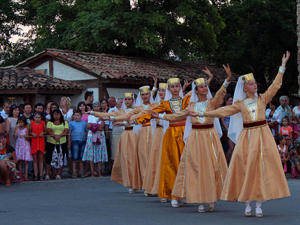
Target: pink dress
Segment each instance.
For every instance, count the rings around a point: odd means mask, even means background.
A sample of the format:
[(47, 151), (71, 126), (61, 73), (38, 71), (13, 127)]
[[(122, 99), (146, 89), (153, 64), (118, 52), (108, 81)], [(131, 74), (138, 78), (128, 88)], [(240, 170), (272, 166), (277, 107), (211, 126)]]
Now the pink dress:
[(30, 145), (29, 141), (27, 141), (25, 137), (19, 137), (23, 135), (25, 136), (27, 132), (27, 128), (23, 128), (21, 131), (18, 127), (17, 129), (17, 133), (16, 146), (16, 156), (17, 160), (30, 161), (32, 161), (31, 151), (30, 149)]

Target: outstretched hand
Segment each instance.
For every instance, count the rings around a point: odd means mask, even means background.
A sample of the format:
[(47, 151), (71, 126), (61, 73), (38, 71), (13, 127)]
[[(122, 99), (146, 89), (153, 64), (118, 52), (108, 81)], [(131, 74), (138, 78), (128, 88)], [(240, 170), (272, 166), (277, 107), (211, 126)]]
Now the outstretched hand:
[(149, 112), (151, 113), (152, 117), (157, 118), (159, 117), (159, 113), (154, 111)]
[(225, 65), (224, 63), (223, 66), (223, 67), (226, 72), (227, 76), (227, 79), (226, 79), (228, 83), (231, 79), (232, 75), (232, 74), (229, 64)]
[(282, 66), (285, 67), (288, 60), (289, 60), (290, 56), (290, 52), (288, 51), (287, 50), (285, 54), (283, 54), (282, 61)]
[(191, 116), (195, 117), (199, 116), (198, 112), (193, 111), (189, 111), (189, 116)]

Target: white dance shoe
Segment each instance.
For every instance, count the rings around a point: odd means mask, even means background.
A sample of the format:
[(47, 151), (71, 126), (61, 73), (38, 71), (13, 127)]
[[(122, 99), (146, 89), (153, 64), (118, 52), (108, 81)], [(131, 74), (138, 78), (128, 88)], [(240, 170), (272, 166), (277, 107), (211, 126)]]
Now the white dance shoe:
[(250, 216), (252, 215), (252, 211), (251, 213), (252, 210), (250, 206), (247, 206), (245, 209), (245, 216), (249, 217)]
[(257, 217), (263, 217), (263, 213), (261, 208), (257, 207), (255, 211), (256, 218)]
[(178, 208), (179, 207), (179, 203), (178, 200), (174, 199), (172, 199), (171, 202), (171, 206), (174, 208)]

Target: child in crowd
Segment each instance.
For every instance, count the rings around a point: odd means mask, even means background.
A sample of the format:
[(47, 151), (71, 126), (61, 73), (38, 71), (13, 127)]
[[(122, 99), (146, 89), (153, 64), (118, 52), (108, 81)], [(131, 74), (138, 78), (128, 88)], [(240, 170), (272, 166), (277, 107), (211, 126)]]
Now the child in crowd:
[(50, 165), (55, 169), (56, 179), (60, 181), (62, 174), (63, 163), (68, 151), (67, 140), (66, 136), (69, 132), (69, 126), (67, 121), (65, 121), (61, 111), (58, 109), (52, 112), (51, 119), (47, 124), (46, 128), (49, 135), (47, 139), (46, 148), (45, 160), (47, 165), (46, 170), (46, 175), (45, 179), (48, 180), (50, 179), (49, 172), (50, 174)]
[[(89, 131), (88, 130), (88, 135), (86, 144), (84, 152), (82, 159), (84, 161), (90, 161), (91, 173), (92, 178), (94, 175), (94, 164), (97, 164), (97, 176), (102, 176), (101, 171), (102, 162), (107, 162), (108, 160), (105, 135), (103, 129), (104, 131), (104, 121), (98, 120), (100, 119), (92, 115), (88, 115), (88, 123), (87, 127)], [(93, 104), (94, 111), (99, 112), (100, 110), (100, 103), (98, 102)]]
[(76, 167), (78, 163), (79, 165), (80, 170), (79, 172), (81, 177), (85, 176), (84, 175), (83, 167), (82, 158), (86, 143), (87, 124), (88, 123), (82, 120), (81, 121), (82, 116), (81, 111), (74, 112), (74, 120), (70, 122), (69, 127), (69, 129), (71, 133), (68, 143), (69, 150), (71, 147), (72, 157), (72, 172), (73, 170), (72, 178), (76, 178), (78, 174)]
[(298, 119), (296, 116), (293, 116), (291, 121), (290, 125), (293, 131), (292, 136), (292, 140), (297, 140), (299, 136), (299, 132)]
[(280, 135), (282, 135), (292, 137), (293, 131), (292, 127), (289, 124), (289, 119), (288, 117), (284, 117), (282, 120), (282, 125), (280, 129)]
[(19, 170), (21, 173), (23, 164), (24, 164), (24, 181), (28, 181), (28, 162), (33, 160), (32, 159), (30, 152), (30, 144), (28, 140), (27, 140), (29, 136), (29, 130), (27, 126), (27, 119), (24, 117), (22, 117), (18, 119), (17, 123), (17, 127), (15, 131), (16, 145), (16, 158), (19, 162), (18, 161), (19, 166)]
[(40, 112), (35, 112), (34, 116), (33, 117), (34, 121), (31, 121), (30, 131), (31, 137), (32, 135), (31, 142), (31, 154), (33, 158), (34, 176), (34, 180), (38, 180), (38, 170), (39, 172), (39, 179), (43, 181), (43, 157), (45, 150), (45, 136), (44, 138), (45, 130), (45, 123), (42, 119), (42, 116)]
[(289, 159), (288, 148), (286, 144), (286, 140), (284, 136), (280, 135), (278, 139), (278, 143), (280, 144), (277, 145), (278, 149), (281, 159), (282, 164), (284, 169), (284, 172), (287, 173), (287, 162)]

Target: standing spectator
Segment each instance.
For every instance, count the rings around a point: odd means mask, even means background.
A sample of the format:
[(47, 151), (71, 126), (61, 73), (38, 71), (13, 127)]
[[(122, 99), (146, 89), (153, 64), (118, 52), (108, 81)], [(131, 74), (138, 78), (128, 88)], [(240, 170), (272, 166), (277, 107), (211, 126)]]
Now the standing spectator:
[[(222, 128), (223, 135), (221, 140), (222, 142), (223, 147), (227, 163), (229, 164), (233, 151), (235, 145), (227, 135), (228, 135), (228, 129), (230, 120), (230, 116), (228, 116), (220, 119)], [(233, 100), (232, 95), (228, 94), (227, 94), (224, 99), (224, 106), (232, 105)]]
[(17, 123), (17, 127), (15, 131), (16, 145), (16, 159), (18, 160), (19, 168), (20, 173), (22, 169), (24, 163), (24, 181), (28, 181), (28, 162), (33, 160), (32, 159), (30, 152), (30, 144), (28, 140), (29, 136), (29, 129), (28, 131), (27, 121), (25, 117), (22, 117), (18, 119)]
[(280, 124), (282, 123), (282, 119), (285, 117), (291, 118), (292, 114), (290, 106), (288, 104), (289, 100), (287, 96), (281, 96), (279, 100), (280, 101), (280, 105), (275, 111), (273, 117), (276, 118), (277, 122)]
[[(96, 117), (92, 115), (89, 115), (87, 129), (89, 130), (86, 144), (83, 156), (83, 161), (88, 161), (90, 162), (91, 174), (92, 178), (94, 175), (94, 165), (96, 162), (97, 166), (97, 176), (101, 176), (101, 170), (102, 162), (107, 162), (108, 160), (106, 145), (104, 131), (103, 132), (104, 126), (104, 125), (103, 121), (101, 121)], [(94, 103), (93, 108), (95, 112), (100, 112), (100, 106), (99, 102), (95, 102), (97, 103)]]
[(280, 135), (289, 136), (291, 138), (292, 138), (293, 130), (291, 126), (289, 124), (289, 119), (288, 117), (284, 117), (282, 120), (282, 125), (280, 129)]
[(4, 102), (3, 107), (3, 109), (0, 113), (0, 114), (4, 120), (5, 119), (8, 118), (10, 111), (11, 103), (9, 102)]
[[(112, 132), (110, 132), (111, 138), (110, 136), (111, 144), (111, 164), (113, 164), (113, 159), (114, 161), (115, 157), (118, 147), (120, 137), (122, 132), (124, 128), (124, 126), (119, 126), (115, 124), (114, 126), (110, 120), (110, 125), (112, 128)], [(123, 99), (121, 98), (122, 99), (118, 99), (116, 107), (109, 109), (108, 113), (112, 112), (115, 112), (122, 109), (121, 108), (123, 103)]]
[(80, 111), (82, 116), (81, 115), (81, 120), (85, 121), (86, 123), (88, 122), (88, 118), (89, 114), (87, 112), (87, 107), (85, 103), (85, 102), (82, 101), (78, 103), (77, 107), (77, 111)]
[(115, 97), (110, 97), (108, 100), (108, 102), (109, 108), (113, 108), (116, 107), (117, 104), (116, 99)]
[[(111, 140), (112, 134), (111, 136), (112, 130), (112, 122), (108, 120), (105, 120), (104, 123), (104, 129), (106, 144), (108, 157), (108, 161), (110, 162), (111, 158)], [(109, 111), (109, 103), (106, 99), (102, 99), (101, 102), (101, 112), (108, 113)], [(106, 175), (110, 174), (111, 170), (109, 163), (106, 163), (104, 168), (105, 172)], [(116, 103), (114, 97), (112, 100), (112, 103)]]
[(85, 176), (84, 175), (83, 167), (82, 158), (86, 143), (87, 122), (86, 122), (81, 119), (82, 115), (80, 111), (76, 111), (78, 112), (74, 112), (74, 120), (70, 122), (69, 127), (71, 134), (70, 136), (71, 140), (69, 140), (69, 148), (71, 148), (72, 154), (72, 172), (73, 170), (72, 178), (76, 178), (78, 175), (76, 168), (77, 164), (79, 164), (80, 172), (81, 177)]
[(16, 127), (17, 122), (19, 117), (20, 111), (18, 106), (12, 104), (10, 112), (8, 119), (8, 128), (7, 130), (9, 134), (10, 145), (14, 148), (15, 148), (16, 139), (14, 138), (14, 134)]
[(86, 91), (84, 96), (85, 102), (86, 105), (91, 104), (93, 104), (94, 98), (93, 91)]
[(296, 105), (293, 109), (293, 114), (297, 117), (299, 117), (300, 115), (300, 100), (297, 107)]
[[(41, 103), (37, 103), (34, 107), (34, 113), (37, 112), (39, 112), (41, 115), (43, 121), (45, 121), (46, 117), (46, 115), (44, 111), (44, 105)], [(34, 115), (33, 113), (32, 118), (33, 120)]]
[(276, 107), (275, 102), (273, 99), (269, 104), (269, 108), (266, 109), (266, 119), (270, 128), (272, 132), (273, 136), (277, 137), (278, 133), (278, 123), (274, 115), (275, 113)]
[[(48, 180), (50, 179), (49, 175), (50, 169), (50, 163), (55, 169), (55, 171), (56, 179), (60, 180), (61, 178), (64, 159), (63, 159), (67, 154), (68, 150), (67, 141), (66, 135), (67, 135), (69, 131), (69, 127), (68, 122), (64, 120), (63, 116), (60, 110), (56, 109), (58, 110), (53, 111), (52, 115), (51, 116), (51, 121), (48, 122), (46, 128), (47, 126), (47, 132), (50, 136), (47, 138), (46, 149), (46, 155), (45, 155), (47, 167), (46, 168), (46, 175), (45, 179)], [(51, 164), (53, 156), (53, 153), (56, 148), (56, 157), (55, 161)]]
[(63, 115), (65, 121), (66, 121), (70, 122), (72, 119), (73, 113), (73, 109), (71, 107), (71, 99), (69, 97), (63, 96), (62, 98), (61, 96), (60, 105), (60, 109)]
[(39, 112), (35, 112), (33, 119), (33, 121), (31, 121), (30, 132), (31, 136), (31, 154), (33, 158), (34, 178), (34, 180), (38, 180), (38, 175), (39, 173), (39, 179), (43, 181), (43, 157), (45, 150), (45, 123), (42, 119), (42, 114)]
[(48, 101), (46, 105), (45, 114), (46, 117), (51, 114), (51, 104), (55, 102), (53, 101)]
[(15, 174), (16, 168), (15, 170), (17, 161), (15, 149), (9, 145), (8, 146), (7, 139), (5, 133), (0, 133), (0, 178), (4, 180), (6, 186), (10, 186), (11, 185), (11, 181), (10, 176), (11, 172), (14, 172)]
[(55, 102), (52, 102), (50, 106), (50, 114), (47, 114), (46, 119), (46, 123), (50, 121), (51, 119), (51, 115), (52, 115), (54, 111), (59, 109), (59, 105)]
[(32, 108), (31, 104), (27, 103), (25, 103), (24, 106), (24, 113), (19, 116), (21, 117), (25, 117), (27, 121), (27, 124), (30, 124), (30, 121), (33, 115), (32, 112)]
[(91, 104), (86, 104), (87, 108), (87, 112), (89, 112), (93, 110), (93, 105)]

